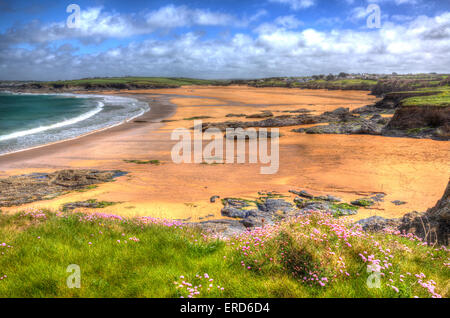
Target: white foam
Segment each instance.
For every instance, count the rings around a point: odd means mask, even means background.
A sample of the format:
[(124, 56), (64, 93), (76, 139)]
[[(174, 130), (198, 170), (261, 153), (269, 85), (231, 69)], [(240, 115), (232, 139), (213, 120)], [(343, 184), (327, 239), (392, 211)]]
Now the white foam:
[(50, 125), (46, 126), (42, 126), (26, 130), (16, 132), (6, 135), (0, 136), (0, 141), (3, 141), (16, 138), (21, 137), (32, 134), (39, 133), (44, 131), (62, 127), (74, 124), (87, 119), (93, 116), (102, 111), (104, 104), (103, 102), (98, 102), (98, 106), (94, 109), (79, 116), (66, 120)]

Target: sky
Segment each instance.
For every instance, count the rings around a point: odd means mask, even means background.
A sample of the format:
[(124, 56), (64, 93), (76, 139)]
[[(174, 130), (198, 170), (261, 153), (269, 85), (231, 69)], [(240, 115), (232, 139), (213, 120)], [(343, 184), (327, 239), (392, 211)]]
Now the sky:
[[(450, 73), (450, 0), (192, 0), (188, 1), (168, 0), (125, 1), (89, 0), (52, 1), (46, 0), (0, 0), (0, 80), (60, 80), (93, 77), (132, 76), (161, 76), (217, 79), (256, 78), (278, 76), (303, 76), (344, 72), (351, 73), (412, 73), (427, 72)], [(67, 11), (69, 4), (75, 4), (80, 8), (79, 15), (72, 9)]]

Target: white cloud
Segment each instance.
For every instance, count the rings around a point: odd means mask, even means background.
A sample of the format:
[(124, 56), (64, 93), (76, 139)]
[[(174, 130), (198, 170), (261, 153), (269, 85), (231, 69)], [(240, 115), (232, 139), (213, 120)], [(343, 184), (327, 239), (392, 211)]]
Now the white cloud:
[(275, 3), (279, 3), (287, 5), (293, 10), (299, 10), (311, 7), (315, 5), (316, 4), (316, 0), (269, 0), (269, 2)]
[(283, 16), (276, 18), (275, 23), (278, 25), (287, 29), (294, 29), (303, 24), (302, 23), (302, 22), (292, 15), (288, 15), (290, 16)]
[(185, 6), (179, 6), (167, 5), (157, 10), (149, 12), (145, 14), (122, 14), (104, 11), (102, 7), (97, 7), (81, 10), (80, 20), (77, 28), (68, 28), (65, 21), (47, 24), (42, 25), (39, 21), (33, 21), (19, 28), (12, 28), (0, 34), (0, 46), (9, 43), (42, 43), (65, 39), (79, 39), (85, 42), (99, 42), (107, 38), (125, 38), (133, 35), (146, 34), (151, 33), (157, 30), (194, 26), (228, 26), (243, 27), (255, 21), (266, 13), (263, 11), (259, 11), (253, 16), (247, 19), (238, 19), (237, 17), (224, 13), (198, 9), (191, 9)]
[(126, 75), (149, 76), (180, 76), (214, 78), (260, 77), (285, 75), (289, 76), (346, 71), (347, 72), (450, 72), (450, 11), (434, 17), (421, 16), (402, 24), (387, 21), (380, 30), (342, 30), (322, 31), (311, 28), (300, 30), (291, 27), (298, 24), (298, 20), (284, 17), (277, 18), (268, 29), (260, 27), (251, 35), (239, 33), (225, 39), (205, 39), (199, 34), (189, 32), (171, 40), (148, 40), (110, 49), (96, 54), (82, 54), (69, 44), (56, 48), (52, 46), (39, 45), (33, 49), (0, 47), (0, 79), (55, 79), (76, 78), (92, 76), (121, 76)]
[(290, 15), (286, 16), (282, 16), (278, 17), (271, 23), (264, 23), (258, 26), (254, 31), (258, 33), (270, 33), (275, 31), (279, 29), (295, 29), (304, 24), (303, 23), (303, 22), (299, 20), (294, 16), (293, 15)]

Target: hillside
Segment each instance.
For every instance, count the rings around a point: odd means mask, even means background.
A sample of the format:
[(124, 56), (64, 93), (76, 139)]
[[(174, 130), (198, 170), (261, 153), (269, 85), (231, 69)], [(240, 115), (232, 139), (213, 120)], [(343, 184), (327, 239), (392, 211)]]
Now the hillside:
[[(286, 220), (276, 224), (223, 239), (181, 222), (142, 217), (128, 218), (98, 213), (88, 215), (34, 210), (14, 215), (0, 215), (0, 297), (257, 297), (448, 297), (449, 265), (448, 249), (429, 246), (416, 237), (389, 230), (379, 233), (365, 233), (360, 227), (328, 214), (314, 212)], [(81, 272), (81, 288), (67, 288), (66, 281), (70, 274), (66, 270), (70, 264), (78, 265)]]

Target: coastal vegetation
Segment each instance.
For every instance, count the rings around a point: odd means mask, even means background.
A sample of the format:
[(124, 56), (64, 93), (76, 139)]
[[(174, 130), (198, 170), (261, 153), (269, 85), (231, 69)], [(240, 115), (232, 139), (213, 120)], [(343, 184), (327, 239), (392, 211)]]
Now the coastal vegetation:
[[(226, 238), (220, 238), (177, 221), (156, 219), (147, 217), (130, 218), (98, 213), (83, 214), (32, 210), (13, 215), (0, 215), (0, 297), (442, 297), (448, 297), (449, 267), (449, 252), (445, 247), (429, 246), (413, 235), (404, 235), (394, 231), (374, 234), (364, 232), (357, 226), (324, 213), (312, 213)], [(68, 275), (66, 268), (71, 264), (79, 264), (81, 272), (81, 288), (68, 288), (66, 282)]]
[(152, 87), (156, 88), (161, 87), (161, 88), (170, 87), (178, 87), (188, 85), (215, 85), (222, 84), (222, 81), (206, 80), (202, 79), (180, 78), (150, 77), (111, 77), (109, 78), (91, 78), (76, 80), (40, 82), (41, 85), (52, 87), (72, 87), (70, 86), (90, 88), (91, 87), (102, 86), (106, 87), (111, 86), (122, 86), (127, 87), (129, 86), (139, 88)]

